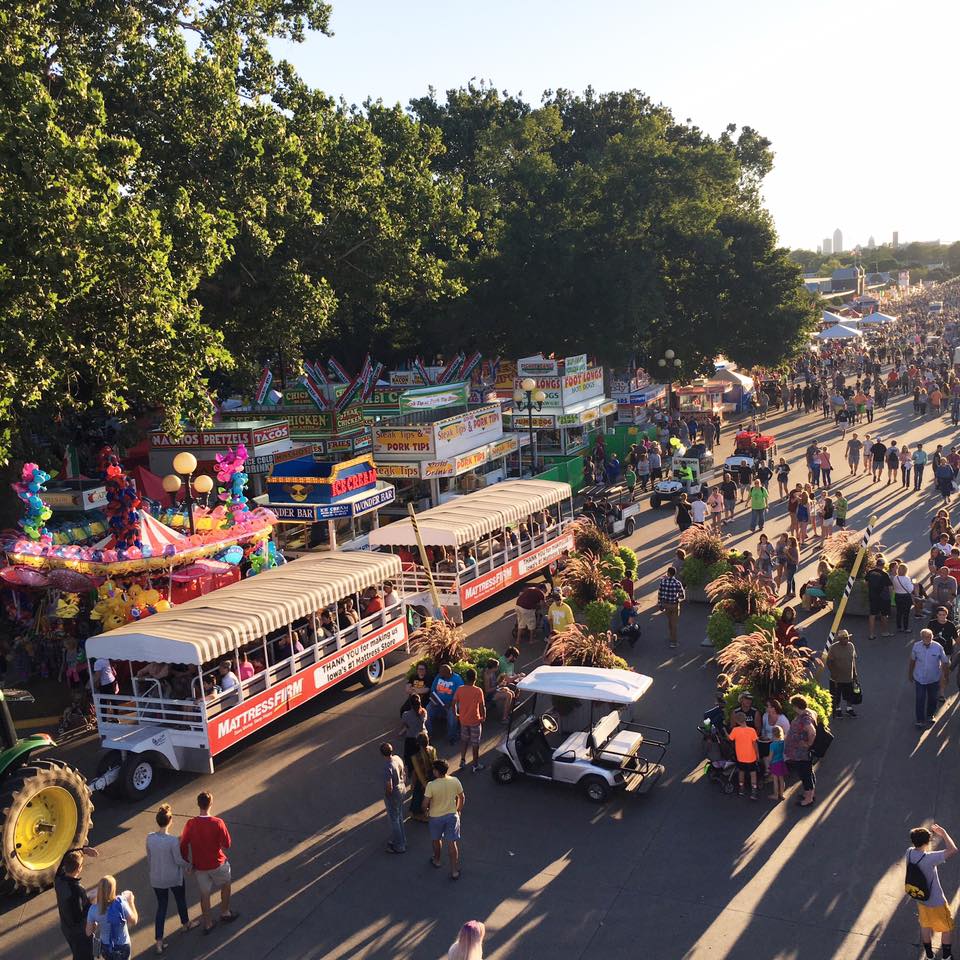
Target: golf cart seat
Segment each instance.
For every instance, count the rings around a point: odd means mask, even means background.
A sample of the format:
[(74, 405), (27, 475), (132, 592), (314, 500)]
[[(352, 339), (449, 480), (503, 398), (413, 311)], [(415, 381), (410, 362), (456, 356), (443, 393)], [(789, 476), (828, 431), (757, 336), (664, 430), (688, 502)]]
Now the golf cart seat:
[(617, 765), (621, 765), (625, 758), (634, 755), (644, 741), (641, 733), (625, 729), (620, 729), (621, 718), (617, 710), (612, 710), (595, 725), (589, 736), (593, 762), (603, 762)]
[(553, 753), (553, 760), (565, 762), (591, 762), (591, 750), (588, 744), (589, 733), (585, 731), (571, 733), (566, 739)]

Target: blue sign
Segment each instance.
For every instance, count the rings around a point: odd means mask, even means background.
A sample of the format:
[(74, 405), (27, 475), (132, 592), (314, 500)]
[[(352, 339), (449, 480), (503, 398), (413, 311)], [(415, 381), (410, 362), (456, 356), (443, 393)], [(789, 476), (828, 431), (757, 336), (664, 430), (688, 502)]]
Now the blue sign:
[(368, 496), (359, 499), (331, 504), (291, 503), (280, 503), (270, 502), (266, 505), (276, 516), (278, 520), (287, 521), (315, 522), (360, 516), (395, 500), (396, 492), (392, 485), (384, 485), (383, 488)]
[[(319, 462), (309, 455), (275, 463), (267, 481), (267, 487), (270, 500), (280, 503), (333, 504), (362, 492), (376, 490), (377, 480), (376, 469), (369, 453), (341, 463)], [(351, 516), (349, 510), (335, 516)]]

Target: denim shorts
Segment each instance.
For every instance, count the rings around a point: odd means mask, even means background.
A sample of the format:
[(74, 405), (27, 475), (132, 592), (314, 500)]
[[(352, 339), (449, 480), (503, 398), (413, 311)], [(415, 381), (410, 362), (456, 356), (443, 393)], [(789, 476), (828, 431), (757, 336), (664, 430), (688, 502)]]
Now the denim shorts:
[(453, 813), (437, 817), (429, 816), (429, 829), (431, 840), (453, 842), (460, 840), (460, 819), (459, 814)]

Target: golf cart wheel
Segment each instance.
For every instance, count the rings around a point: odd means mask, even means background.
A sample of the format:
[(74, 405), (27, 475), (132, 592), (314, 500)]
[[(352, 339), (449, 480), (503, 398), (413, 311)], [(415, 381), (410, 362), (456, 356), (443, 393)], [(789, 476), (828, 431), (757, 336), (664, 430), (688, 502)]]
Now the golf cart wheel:
[(625, 520), (624, 527), (624, 535), (627, 537), (631, 536), (634, 532), (635, 528), (635, 520), (631, 517)]
[(727, 795), (734, 794), (736, 787), (734, 782), (732, 779), (724, 782), (723, 787), (723, 793)]
[(69, 849), (85, 846), (92, 823), (93, 803), (85, 780), (75, 768), (58, 760), (33, 760), (7, 777), (0, 792), (0, 843), (0, 893), (40, 891), (52, 885), (60, 861)]
[(135, 802), (147, 796), (156, 783), (158, 772), (158, 767), (154, 759), (148, 754), (137, 754), (129, 753), (125, 759), (119, 780), (123, 794), (129, 802)]
[(385, 673), (385, 662), (383, 658), (378, 658), (368, 664), (359, 674), (361, 684), (367, 688), (372, 688), (378, 686), (383, 680)]
[(660, 497), (655, 494), (650, 497), (650, 504), (653, 509), (658, 509), (661, 505), (661, 501)]
[(492, 769), (492, 776), (495, 782), (501, 785), (508, 785), (515, 781), (517, 775), (516, 770), (513, 764), (509, 759), (504, 757), (496, 762)]
[(591, 775), (584, 778), (580, 781), (580, 785), (587, 799), (594, 803), (601, 804), (605, 803), (609, 800), (610, 792), (610, 787), (606, 780), (599, 776)]

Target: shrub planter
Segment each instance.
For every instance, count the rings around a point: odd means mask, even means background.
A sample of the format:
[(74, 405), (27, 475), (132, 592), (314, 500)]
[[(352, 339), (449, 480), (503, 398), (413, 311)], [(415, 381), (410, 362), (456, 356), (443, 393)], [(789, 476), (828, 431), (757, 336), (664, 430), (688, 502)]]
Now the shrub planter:
[[(858, 580), (852, 590), (845, 609), (845, 615), (864, 617), (868, 615), (869, 611), (868, 596), (865, 584)], [(834, 612), (838, 608), (840, 601), (834, 601), (833, 606)]]
[(710, 602), (706, 594), (705, 586), (685, 586), (686, 602), (706, 604)]

